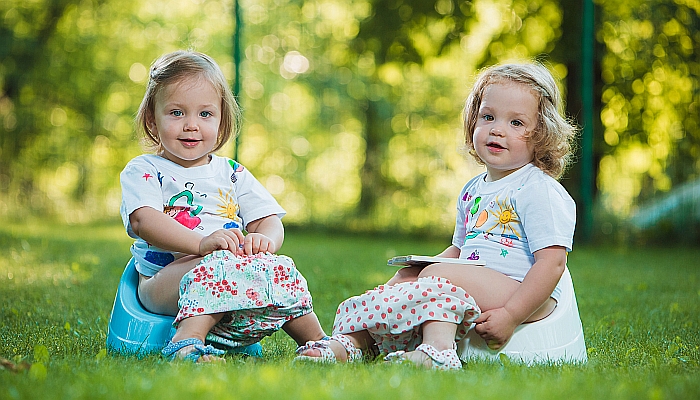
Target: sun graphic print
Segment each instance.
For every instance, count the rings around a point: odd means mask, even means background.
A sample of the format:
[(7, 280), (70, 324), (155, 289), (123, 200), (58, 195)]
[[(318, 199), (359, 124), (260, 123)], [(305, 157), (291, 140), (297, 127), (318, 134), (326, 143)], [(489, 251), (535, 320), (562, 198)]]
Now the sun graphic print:
[(512, 234), (521, 239), (521, 235), (517, 232), (516, 227), (520, 222), (517, 214), (513, 207), (507, 199), (500, 203), (496, 197), (494, 209), (487, 211), (496, 218), (495, 224), (485, 231), (489, 232), (501, 226), (501, 235), (508, 235)]
[(239, 221), (238, 212), (240, 208), (236, 202), (232, 193), (234, 188), (231, 188), (228, 192), (224, 192), (220, 189), (218, 189), (218, 194), (217, 198), (219, 202), (217, 206), (217, 215), (235, 221)]

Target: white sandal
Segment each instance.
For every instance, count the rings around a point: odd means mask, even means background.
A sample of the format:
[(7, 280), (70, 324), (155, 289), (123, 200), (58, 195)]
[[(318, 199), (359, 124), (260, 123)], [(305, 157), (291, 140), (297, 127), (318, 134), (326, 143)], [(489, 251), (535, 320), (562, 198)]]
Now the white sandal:
[[(304, 345), (297, 348), (296, 352), (298, 355), (295, 359), (295, 361), (302, 360), (326, 363), (336, 363), (338, 361), (333, 351), (330, 346), (329, 341), (334, 340), (341, 344), (347, 353), (347, 362), (356, 362), (361, 361), (363, 357), (362, 350), (356, 348), (351, 341), (346, 335), (338, 334), (330, 337), (330, 338), (317, 341), (309, 341)], [(301, 353), (310, 349), (318, 349), (321, 355), (318, 357), (303, 355)]]
[[(415, 351), (420, 351), (428, 356), (431, 362), (430, 366), (432, 369), (445, 370), (457, 370), (462, 368), (461, 362), (456, 352), (456, 343), (454, 343), (453, 348), (441, 351), (439, 351), (431, 345), (427, 344), (422, 344), (417, 347)], [(390, 353), (384, 358), (386, 362), (395, 363), (415, 363), (412, 361), (407, 359), (405, 350)]]

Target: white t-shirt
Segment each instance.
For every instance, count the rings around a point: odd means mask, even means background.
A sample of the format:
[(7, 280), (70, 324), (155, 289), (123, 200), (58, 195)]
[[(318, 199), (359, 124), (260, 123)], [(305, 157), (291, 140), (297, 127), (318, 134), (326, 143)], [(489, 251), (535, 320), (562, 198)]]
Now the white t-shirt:
[(219, 229), (238, 228), (242, 230), (251, 222), (270, 215), (278, 215), (281, 219), (286, 213), (273, 197), (249, 171), (233, 160), (213, 155), (208, 165), (189, 168), (185, 168), (162, 157), (148, 154), (136, 157), (128, 163), (120, 175), (122, 190), (121, 216), (129, 236), (136, 239), (131, 248), (138, 272), (151, 277), (163, 267), (185, 254), (160, 249), (150, 245), (134, 233), (130, 225), (129, 216), (132, 212), (142, 207), (147, 206), (169, 215), (184, 226), (205, 236)]
[[(576, 215), (575, 203), (563, 186), (534, 165), (529, 164), (501, 179), (491, 182), (485, 182), (485, 173), (479, 175), (468, 182), (461, 191), (457, 204), (457, 219), (452, 244), (461, 249), (460, 258), (475, 259), (483, 261), (486, 266), (521, 282), (535, 262), (533, 252), (551, 246), (564, 246), (568, 253), (572, 249)], [(558, 284), (552, 295), (558, 302), (561, 291)]]

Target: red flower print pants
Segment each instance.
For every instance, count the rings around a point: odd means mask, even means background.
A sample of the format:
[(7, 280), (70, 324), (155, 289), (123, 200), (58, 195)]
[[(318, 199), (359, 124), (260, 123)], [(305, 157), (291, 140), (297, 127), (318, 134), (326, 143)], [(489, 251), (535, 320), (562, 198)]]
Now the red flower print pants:
[(175, 326), (185, 318), (206, 314), (225, 313), (224, 317), (209, 333), (206, 340), (230, 346), (242, 346), (255, 343), (277, 331), (288, 321), (309, 313), (313, 310), (311, 297), (305, 279), (297, 270), (292, 259), (287, 256), (263, 253), (250, 256), (238, 257), (227, 251), (217, 251), (207, 256), (192, 270), (183, 276), (180, 286), (179, 312), (173, 324)]

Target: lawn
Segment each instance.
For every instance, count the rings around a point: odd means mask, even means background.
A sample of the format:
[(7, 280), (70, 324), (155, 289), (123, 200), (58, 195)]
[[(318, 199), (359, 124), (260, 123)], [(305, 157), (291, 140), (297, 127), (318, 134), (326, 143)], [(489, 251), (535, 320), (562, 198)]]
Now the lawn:
[[(590, 359), (586, 365), (541, 365), (530, 367), (509, 363), (472, 362), (456, 373), (418, 370), (409, 366), (375, 363), (355, 365), (315, 365), (292, 363), (294, 343), (282, 332), (263, 341), (265, 356), (262, 360), (231, 357), (226, 365), (194, 365), (166, 362), (156, 355), (140, 358), (109, 354), (104, 351), (109, 317), (119, 277), (129, 257), (129, 241), (119, 224), (60, 226), (35, 222), (26, 224), (4, 224), (0, 229), (0, 365), (0, 399), (28, 398), (104, 399), (193, 397), (198, 399), (329, 398), (477, 398), (481, 399), (522, 398), (552, 399), (603, 398), (698, 399), (700, 390), (700, 248), (608, 248), (577, 246), (568, 258), (575, 286)], [(342, 300), (387, 280), (395, 270), (385, 265), (386, 258), (403, 253), (435, 254), (443, 249), (450, 241), (415, 237), (360, 236), (288, 231), (282, 253), (292, 256), (308, 280), (322, 325), (330, 331), (335, 307)]]

